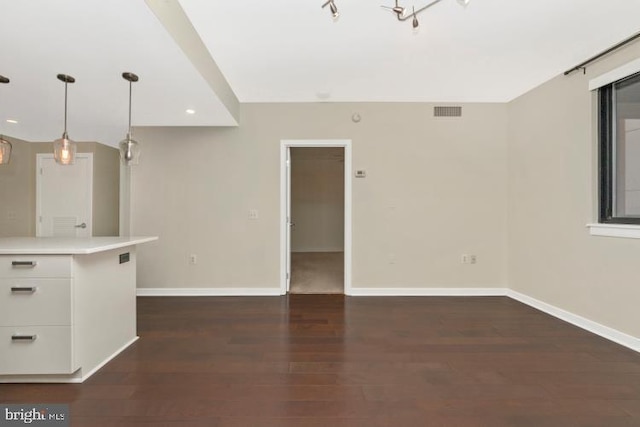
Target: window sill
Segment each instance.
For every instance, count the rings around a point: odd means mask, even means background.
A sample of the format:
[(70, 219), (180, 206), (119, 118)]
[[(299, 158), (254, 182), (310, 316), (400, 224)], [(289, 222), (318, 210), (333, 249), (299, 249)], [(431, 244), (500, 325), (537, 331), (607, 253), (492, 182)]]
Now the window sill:
[(587, 224), (587, 226), (590, 230), (590, 234), (594, 236), (618, 237), (623, 238), (631, 238), (640, 239), (640, 225), (628, 224), (606, 224), (598, 223), (596, 224)]

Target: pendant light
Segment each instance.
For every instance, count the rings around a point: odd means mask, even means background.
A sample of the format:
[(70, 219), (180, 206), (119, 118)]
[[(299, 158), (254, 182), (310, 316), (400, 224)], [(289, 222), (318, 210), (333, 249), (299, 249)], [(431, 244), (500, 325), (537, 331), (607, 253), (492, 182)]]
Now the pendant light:
[(67, 130), (67, 87), (69, 83), (74, 83), (75, 79), (68, 75), (58, 73), (57, 78), (61, 81), (65, 83), (64, 131), (61, 138), (57, 139), (53, 142), (54, 152), (54, 158), (56, 162), (61, 165), (72, 165), (75, 161), (75, 156), (77, 148), (77, 144), (68, 137)]
[(129, 72), (123, 72), (122, 77), (129, 82), (129, 108), (128, 131), (125, 139), (119, 143), (121, 161), (125, 165), (137, 165), (139, 161), (140, 150), (139, 143), (132, 138), (131, 113), (132, 107), (132, 83), (140, 80), (136, 74)]
[[(7, 140), (0, 134), (0, 165), (4, 164), (8, 164), (10, 159), (12, 148), (12, 144)], [(4, 84), (8, 84), (10, 81), (10, 79), (1, 75), (0, 76), (0, 83)]]

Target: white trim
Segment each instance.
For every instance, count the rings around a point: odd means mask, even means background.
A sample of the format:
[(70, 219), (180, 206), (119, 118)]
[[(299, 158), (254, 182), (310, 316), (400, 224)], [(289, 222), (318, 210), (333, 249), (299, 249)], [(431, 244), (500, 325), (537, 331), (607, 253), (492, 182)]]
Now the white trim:
[(640, 352), (640, 339), (590, 320), (557, 307), (520, 293), (509, 289), (507, 292), (507, 296), (550, 315), (614, 342), (638, 352)]
[(629, 224), (606, 224), (598, 223), (596, 224), (587, 224), (587, 226), (591, 235), (596, 236), (615, 237), (640, 239), (640, 226)]
[(179, 296), (177, 297), (186, 296), (278, 296), (283, 295), (280, 288), (268, 288), (264, 287), (248, 288), (241, 288), (225, 287), (223, 288), (137, 288), (136, 295), (140, 297), (163, 296)]
[(619, 80), (627, 77), (633, 74), (640, 72), (640, 59), (637, 59), (622, 66), (594, 78), (589, 81), (589, 90), (591, 91)]
[(371, 288), (366, 288), (352, 287), (349, 295), (354, 296), (506, 296), (509, 289), (500, 287), (492, 288), (453, 288), (439, 287), (425, 288), (415, 287), (395, 288), (391, 287)]
[(351, 263), (352, 261), (352, 151), (351, 140), (345, 139), (329, 139), (327, 140), (281, 140), (280, 174), (280, 278), (281, 294), (286, 294), (287, 246), (286, 241), (287, 237), (286, 228), (286, 212), (287, 208), (286, 203), (287, 194), (286, 181), (286, 158), (287, 150), (291, 147), (343, 147), (345, 156), (344, 169), (344, 182), (345, 188), (344, 195), (345, 199), (344, 226), (344, 291), (345, 295), (351, 295), (352, 287), (351, 281), (352, 269)]

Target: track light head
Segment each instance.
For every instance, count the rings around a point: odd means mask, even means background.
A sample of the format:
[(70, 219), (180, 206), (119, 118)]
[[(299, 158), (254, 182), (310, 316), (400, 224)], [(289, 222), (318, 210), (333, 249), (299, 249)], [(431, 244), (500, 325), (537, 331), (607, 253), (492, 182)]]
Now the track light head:
[(414, 30), (417, 30), (419, 26), (419, 22), (416, 16), (415, 7), (412, 8), (413, 12), (412, 26)]
[(328, 0), (320, 7), (324, 8), (327, 6), (329, 6), (332, 17), (335, 21), (339, 16), (340, 15), (336, 5), (335, 6), (334, 0)]
[(4, 76), (0, 75), (0, 83), (5, 84), (9, 83), (10, 81), (10, 79)]
[(334, 19), (339, 17), (339, 13), (337, 9), (337, 8), (333, 2), (330, 3), (330, 8), (332, 15), (332, 16)]
[(398, 15), (398, 19), (399, 18), (404, 15), (405, 9), (404, 7), (400, 6), (398, 0), (395, 0), (395, 5), (392, 9), (392, 11), (396, 13)]

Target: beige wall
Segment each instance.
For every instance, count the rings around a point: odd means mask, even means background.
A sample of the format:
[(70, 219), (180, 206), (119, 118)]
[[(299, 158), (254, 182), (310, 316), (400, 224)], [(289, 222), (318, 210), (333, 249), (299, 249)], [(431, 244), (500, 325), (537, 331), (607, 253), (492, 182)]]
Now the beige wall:
[(34, 216), (35, 208), (33, 194), (35, 187), (34, 178), (31, 165), (33, 161), (29, 143), (13, 138), (6, 137), (12, 144), (12, 154), (9, 164), (0, 165), (0, 237), (30, 236), (35, 234), (35, 227)]
[(119, 151), (112, 147), (96, 143), (94, 154), (94, 171), (93, 210), (93, 236), (119, 236), (119, 219), (120, 213), (119, 202), (120, 180), (120, 162)]
[(292, 229), (291, 238), (291, 247), (293, 252), (339, 252), (344, 250), (344, 221), (345, 217), (344, 188), (344, 149), (332, 147), (327, 148), (295, 147), (291, 149), (291, 217), (295, 225)]
[[(367, 169), (368, 177), (353, 181), (353, 287), (506, 287), (506, 155), (507, 105), (490, 104), (464, 104), (464, 118), (433, 118), (431, 104), (246, 104), (242, 106), (240, 128), (143, 128), (135, 130), (143, 151), (144, 161), (132, 170), (132, 235), (160, 235), (160, 241), (140, 247), (138, 281), (139, 287), (278, 287), (280, 262), (280, 141), (284, 139), (352, 139), (354, 169)], [(461, 265), (460, 258), (463, 253), (477, 254), (478, 264)], [(248, 220), (248, 209), (259, 209), (259, 220)], [(188, 265), (189, 254), (198, 254), (198, 265)], [(361, 123), (353, 123), (350, 116), (357, 111), (362, 117)]]
[(640, 45), (636, 44), (588, 68), (586, 76), (579, 72), (566, 76), (560, 76), (513, 101), (509, 106), (509, 284), (514, 290), (633, 336), (640, 337), (638, 266), (640, 240), (590, 236), (585, 224), (597, 221), (596, 97), (588, 89), (588, 80), (640, 56)]

